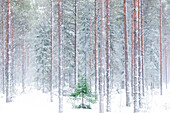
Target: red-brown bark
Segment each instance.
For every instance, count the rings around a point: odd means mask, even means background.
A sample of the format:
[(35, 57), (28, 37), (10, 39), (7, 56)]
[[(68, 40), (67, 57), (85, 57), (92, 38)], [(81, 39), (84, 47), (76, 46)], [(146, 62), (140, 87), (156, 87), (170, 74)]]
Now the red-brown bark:
[(95, 93), (97, 93), (97, 0), (95, 0)]
[(52, 87), (53, 73), (53, 0), (51, 0), (51, 69), (50, 82), (50, 97), (51, 95), (50, 101), (53, 102), (52, 89), (53, 85)]
[(128, 46), (127, 42), (128, 44), (127, 35), (127, 9), (126, 11), (127, 7), (126, 4), (127, 6), (127, 2), (128, 1), (124, 0), (124, 37), (125, 43), (124, 41), (125, 47), (125, 80), (126, 94), (126, 106), (130, 106), (130, 102), (129, 104), (130, 100), (129, 93), (129, 89), (127, 88), (129, 88), (128, 84), (129, 80), (128, 73)]

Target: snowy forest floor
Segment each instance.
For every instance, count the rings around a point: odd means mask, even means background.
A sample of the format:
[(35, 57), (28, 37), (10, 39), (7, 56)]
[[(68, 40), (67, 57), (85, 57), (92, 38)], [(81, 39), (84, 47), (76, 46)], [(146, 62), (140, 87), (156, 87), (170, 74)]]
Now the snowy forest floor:
[[(9, 103), (5, 103), (5, 95), (2, 95), (0, 92), (0, 113), (58, 113), (58, 99), (57, 95), (54, 95), (54, 99), (53, 97), (54, 102), (50, 102), (50, 95), (46, 93), (45, 94), (40, 91), (38, 91), (35, 89), (31, 88), (27, 88), (26, 93), (20, 94), (16, 94), (18, 95), (13, 98), (13, 102)], [(159, 89), (154, 89), (156, 90), (149, 91), (143, 99), (142, 104), (143, 102), (143, 107), (144, 108), (140, 109), (140, 113), (170, 113), (170, 86), (169, 84), (169, 89), (164, 89), (163, 96), (160, 96), (159, 91)], [(114, 89), (112, 96), (112, 103), (111, 107), (112, 111), (111, 113), (133, 113), (133, 105), (132, 103), (131, 107), (126, 107), (125, 104), (125, 94), (123, 91), (123, 90), (119, 93), (115, 90)], [(91, 105), (92, 109), (89, 110), (85, 109), (73, 109), (72, 106), (72, 100), (68, 97), (64, 97), (64, 104), (63, 102), (64, 109), (64, 113), (90, 113), (99, 113), (99, 105), (98, 103), (94, 104)]]

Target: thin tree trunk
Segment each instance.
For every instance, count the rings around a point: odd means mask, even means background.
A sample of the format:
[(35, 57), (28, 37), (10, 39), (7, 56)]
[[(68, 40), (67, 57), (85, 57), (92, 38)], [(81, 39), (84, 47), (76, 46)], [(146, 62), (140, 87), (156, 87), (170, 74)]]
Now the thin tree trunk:
[[(90, 59), (90, 65), (89, 63), (90, 69), (89, 75), (90, 77), (89, 76), (90, 83), (90, 91), (92, 87), (91, 81), (92, 77), (91, 75), (92, 69), (92, 64), (91, 66), (92, 62), (92, 56), (91, 52), (92, 48), (92, 42), (91, 31), (90, 33), (90, 43), (89, 48), (90, 46), (90, 53), (89, 51), (90, 56), (89, 61)], [(90, 20), (90, 32), (92, 29), (91, 27), (92, 23), (91, 18)], [(93, 16), (91, 14), (90, 12), (90, 16)], [(90, 9), (90, 11), (91, 11), (91, 10)]]
[(144, 84), (145, 86), (144, 75), (144, 46), (143, 33), (143, 0), (141, 0), (141, 56), (142, 60), (141, 58), (142, 62), (141, 60), (142, 65), (141, 63), (142, 68), (141, 66), (142, 70), (141, 68), (142, 83), (142, 93), (144, 97), (145, 95), (145, 88)]
[(23, 48), (22, 61), (22, 91), (24, 94), (25, 90), (25, 40), (24, 38), (22, 43), (23, 45), (22, 49)]
[(136, 89), (138, 89), (137, 76), (138, 78), (137, 73), (138, 75), (137, 68), (137, 45), (138, 41), (137, 43), (138, 35), (138, 16), (137, 15), (138, 11), (137, 13), (138, 9), (138, 0), (134, 0), (134, 10), (135, 8), (134, 13), (134, 113), (137, 113), (138, 112), (138, 108), (137, 104), (138, 106), (137, 101), (138, 99), (137, 98), (138, 92), (137, 94), (138, 90)]
[(104, 46), (104, 33), (105, 35), (104, 31), (105, 33), (104, 26), (104, 0), (100, 0), (101, 10), (101, 32), (100, 47), (100, 78), (99, 76), (100, 84), (100, 94), (99, 107), (99, 111), (100, 113), (104, 113), (104, 93), (103, 95), (104, 91), (104, 86), (103, 88), (104, 81), (103, 80), (105, 79), (103, 79), (105, 75), (104, 76), (105, 72), (104, 73), (105, 70), (103, 64), (104, 66), (104, 49), (105, 51)]
[(97, 0), (95, 0), (95, 93), (97, 93)]
[(160, 95), (162, 95), (162, 0), (160, 0)]
[(138, 95), (139, 99), (139, 107), (141, 108), (142, 105), (141, 100), (141, 82), (142, 84), (141, 79), (141, 43), (140, 30), (140, 23), (141, 25), (140, 20), (140, 0), (138, 0), (138, 85), (139, 97)]
[(168, 81), (167, 72), (167, 67), (168, 69), (167, 64), (167, 45), (165, 45), (165, 71), (166, 83), (166, 89), (168, 88), (168, 84), (167, 81), (168, 83), (167, 79)]
[(129, 83), (128, 68), (128, 55), (127, 40), (127, 8), (126, 4), (127, 6), (127, 2), (128, 1), (124, 0), (124, 31), (125, 45), (125, 78), (126, 92), (126, 106), (130, 106), (130, 96), (129, 92), (130, 94), (129, 89)]
[(78, 72), (77, 69), (78, 71), (78, 66), (77, 62), (78, 64), (77, 59), (77, 21), (78, 17), (77, 13), (78, 15), (77, 10), (77, 0), (75, 0), (75, 46), (74, 44), (75, 48), (74, 46), (75, 51), (74, 49), (75, 53), (75, 56), (74, 61), (75, 65), (74, 76), (74, 85), (76, 88), (76, 84), (78, 75), (77, 76)]
[(53, 102), (53, 94), (52, 96), (53, 88), (52, 84), (53, 76), (53, 0), (51, 0), (51, 70), (50, 83), (50, 101)]
[(9, 78), (9, 71), (8, 73), (9, 69), (9, 37), (10, 33), (9, 28), (10, 25), (9, 24), (10, 22), (9, 21), (10, 15), (9, 17), (10, 13), (10, 2), (11, 1), (7, 0), (7, 20), (6, 33), (7, 37), (6, 35), (6, 66), (5, 70), (6, 80), (6, 101), (7, 103), (10, 102), (9, 91), (9, 81), (10, 83)]
[(4, 68), (4, 61), (5, 63), (4, 58), (4, 51), (5, 53), (4, 46), (4, 3), (2, 6), (2, 90), (4, 95), (5, 93), (5, 81)]
[(62, 45), (62, 23), (63, 25), (62, 20), (62, 0), (58, 0), (58, 27), (59, 41), (59, 113), (63, 113), (63, 76), (62, 61), (62, 48), (63, 50)]
[(134, 79), (133, 81), (134, 74), (133, 76), (134, 72), (134, 18), (133, 14), (134, 16), (133, 12), (134, 14), (134, 9), (133, 0), (131, 0), (131, 96), (133, 96), (133, 90), (134, 92), (133, 88), (134, 90), (133, 85)]
[(111, 90), (110, 85), (110, 20), (109, 19), (110, 11), (109, 7), (110, 9), (110, 1), (108, 0), (106, 2), (106, 7), (107, 15), (106, 13), (107, 19), (107, 25), (106, 38), (106, 42), (107, 50), (106, 55), (107, 59), (106, 64), (107, 62), (107, 70), (106, 74), (107, 80), (107, 110), (106, 108), (107, 112), (111, 112), (111, 95), (110, 88)]
[[(11, 54), (11, 61), (12, 59), (11, 68), (11, 83), (10, 81), (11, 85), (11, 89), (10, 87), (11, 91), (11, 97), (13, 92), (14, 92), (14, 17), (13, 18), (12, 21), (12, 41)], [(12, 11), (12, 17), (13, 15), (14, 16), (13, 13)]]

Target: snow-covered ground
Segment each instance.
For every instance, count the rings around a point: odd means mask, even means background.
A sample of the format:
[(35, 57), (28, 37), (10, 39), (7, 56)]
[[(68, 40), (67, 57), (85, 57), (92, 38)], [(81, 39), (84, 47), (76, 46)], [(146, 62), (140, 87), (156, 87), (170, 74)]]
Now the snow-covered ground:
[[(5, 95), (0, 94), (0, 113), (58, 113), (58, 100), (57, 96), (54, 96), (54, 102), (50, 102), (50, 98), (49, 94), (44, 94), (40, 91), (38, 91), (34, 89), (30, 90), (27, 90), (27, 93), (23, 94), (18, 94), (13, 100), (13, 102), (9, 103), (5, 103)], [(143, 100), (143, 107), (140, 111), (140, 113), (170, 113), (170, 84), (168, 90), (164, 89), (164, 93), (163, 96), (160, 96), (159, 93), (159, 89), (157, 90), (149, 91), (147, 95)], [(133, 106), (129, 107), (126, 107), (125, 104), (125, 96), (123, 91), (119, 94), (115, 92), (117, 91), (113, 91), (112, 98), (112, 113), (133, 113)], [(99, 107), (98, 103), (92, 105), (92, 109), (91, 110), (83, 109), (73, 109), (72, 106), (70, 98), (66, 97), (64, 97), (64, 113), (99, 113)]]

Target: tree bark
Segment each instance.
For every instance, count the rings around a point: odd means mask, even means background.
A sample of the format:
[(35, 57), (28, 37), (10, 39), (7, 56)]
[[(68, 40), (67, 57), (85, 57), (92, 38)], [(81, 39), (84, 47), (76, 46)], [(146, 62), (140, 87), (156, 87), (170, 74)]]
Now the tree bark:
[(106, 57), (107, 57), (106, 61), (107, 65), (106, 63), (107, 67), (106, 77), (107, 79), (107, 112), (111, 112), (111, 94), (110, 90), (111, 92), (110, 83), (110, 20), (109, 19), (110, 11), (109, 7), (110, 9), (110, 1), (108, 0), (106, 2), (106, 10), (107, 14), (106, 12), (107, 20), (107, 24), (106, 39), (106, 44), (107, 48)]
[(127, 42), (127, 8), (126, 4), (127, 6), (127, 2), (128, 1), (124, 0), (124, 31), (125, 45), (125, 78), (126, 92), (126, 106), (130, 106), (130, 96), (129, 92), (130, 94), (129, 89), (129, 83), (128, 68), (128, 49), (127, 45), (128, 47)]
[(53, 77), (53, 0), (51, 0), (51, 70), (50, 83), (50, 101), (53, 102), (53, 93), (52, 95), (53, 89), (52, 83)]
[(133, 86), (134, 79), (133, 81), (134, 73), (134, 17), (133, 14), (134, 16), (133, 12), (134, 14), (134, 9), (133, 4), (134, 6), (133, 0), (131, 0), (131, 96), (133, 96), (134, 89)]
[(10, 90), (11, 88), (11, 96), (12, 98), (12, 94), (14, 91), (14, 35), (15, 37), (14, 30), (14, 16), (12, 11), (12, 17), (13, 15), (12, 22), (12, 41), (11, 54), (11, 61), (12, 59), (11, 68), (11, 74), (10, 85), (11, 83), (10, 87), (11, 86)]
[(104, 49), (105, 51), (104, 46), (104, 33), (105, 35), (104, 31), (105, 33), (104, 26), (104, 0), (100, 0), (101, 10), (100, 8), (101, 14), (101, 31), (100, 46), (100, 78), (99, 76), (100, 84), (100, 90), (99, 94), (100, 92), (99, 107), (99, 111), (100, 113), (104, 113), (104, 93), (103, 95), (104, 91), (104, 87), (103, 86), (104, 82), (103, 80), (105, 79), (103, 79), (105, 75), (105, 71), (104, 73), (105, 70), (103, 64), (104, 66)]
[(95, 93), (97, 93), (97, 0), (95, 0)]
[(138, 99), (137, 98), (138, 92), (137, 94), (138, 90), (138, 85), (137, 80), (138, 82), (137, 78), (138, 77), (137, 74), (138, 76), (137, 68), (137, 45), (138, 41), (137, 43), (138, 35), (138, 17), (137, 12), (138, 14), (137, 10), (138, 12), (138, 0), (134, 0), (134, 113), (137, 113), (138, 112), (138, 108), (137, 104), (138, 106), (137, 101)]
[(141, 82), (142, 84), (141, 79), (141, 39), (140, 34), (141, 36), (140, 32), (141, 34), (140, 29), (140, 23), (141, 25), (140, 20), (140, 0), (138, 0), (138, 87), (139, 97), (138, 95), (139, 99), (139, 107), (141, 108), (142, 105), (141, 100)]
[(58, 0), (58, 27), (59, 41), (59, 113), (63, 113), (63, 76), (62, 61), (62, 48), (63, 50), (62, 45), (62, 39), (63, 41), (62, 36), (62, 23), (63, 25), (62, 20), (62, 0)]
[(162, 0), (160, 0), (160, 95), (162, 95)]
[(141, 56), (142, 60), (141, 58), (142, 62), (141, 60), (142, 65), (141, 63), (142, 68), (141, 66), (142, 70), (141, 68), (142, 83), (142, 93), (144, 97), (145, 95), (145, 83), (144, 79), (145, 81), (144, 76), (144, 46), (143, 33), (143, 0), (141, 0)]
[(22, 56), (22, 91), (24, 94), (25, 90), (25, 39), (23, 39), (22, 44), (23, 48), (22, 46), (23, 51)]
[(78, 17), (77, 13), (78, 15), (77, 10), (77, 0), (75, 0), (75, 43), (74, 47), (75, 51), (74, 49), (75, 55), (74, 61), (75, 65), (74, 76), (74, 86), (76, 87), (77, 82), (76, 84), (77, 81), (78, 73), (78, 68), (77, 55), (77, 23)]
[(165, 45), (165, 71), (166, 83), (166, 90), (168, 87), (168, 80), (167, 73), (168, 69), (166, 68), (168, 68), (167, 65), (168, 67), (167, 62), (167, 45)]
[(4, 53), (5, 55), (4, 51), (5, 53), (4, 46), (4, 41), (5, 43), (4, 37), (5, 39), (4, 34), (4, 3), (2, 3), (2, 90), (4, 95), (5, 93), (5, 78), (4, 71), (5, 67), (4, 69), (4, 64), (5, 60), (4, 59)]
[(9, 22), (10, 24), (9, 20), (10, 16), (9, 17), (10, 13), (10, 2), (11, 1), (7, 0), (7, 19), (6, 32), (6, 36), (7, 34), (6, 39), (6, 66), (5, 70), (6, 80), (6, 101), (7, 103), (11, 101), (10, 100), (9, 94), (10, 96), (9, 91), (9, 81), (10, 83), (9, 78), (9, 71), (8, 73), (9, 69), (9, 36), (10, 34), (9, 25), (10, 27)]

